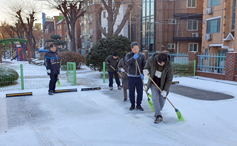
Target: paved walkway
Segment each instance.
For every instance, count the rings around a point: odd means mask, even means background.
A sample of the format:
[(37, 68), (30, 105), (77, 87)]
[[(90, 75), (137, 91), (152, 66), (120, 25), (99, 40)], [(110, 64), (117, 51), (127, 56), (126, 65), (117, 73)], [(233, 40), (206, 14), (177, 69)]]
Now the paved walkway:
[(234, 98), (234, 96), (229, 95), (218, 92), (215, 92), (204, 90), (194, 88), (181, 85), (175, 84), (176, 85), (171, 85), (170, 90), (170, 92), (181, 95), (191, 98), (195, 99), (206, 100), (222, 100)]

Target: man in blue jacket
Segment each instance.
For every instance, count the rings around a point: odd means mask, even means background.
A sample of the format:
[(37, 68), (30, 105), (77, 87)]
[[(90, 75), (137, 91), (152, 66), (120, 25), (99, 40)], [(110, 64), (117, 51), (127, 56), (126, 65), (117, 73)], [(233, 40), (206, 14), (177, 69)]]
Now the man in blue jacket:
[(58, 74), (60, 74), (60, 60), (56, 52), (56, 46), (55, 44), (51, 44), (50, 46), (50, 50), (45, 54), (44, 59), (44, 63), (46, 67), (47, 73), (50, 77), (49, 88), (48, 93), (49, 95), (53, 95), (55, 92), (55, 88), (58, 77)]
[[(146, 63), (146, 61), (145, 56), (141, 53), (139, 53), (139, 46), (138, 42), (132, 42), (131, 45), (131, 50), (133, 51), (127, 54), (125, 59), (126, 63), (128, 66), (128, 74), (129, 92), (129, 96), (131, 104), (131, 107), (128, 109), (133, 110), (135, 107), (135, 88), (137, 92), (137, 104), (136, 108), (143, 111), (143, 108), (141, 107), (141, 103), (143, 95), (143, 83), (142, 81), (144, 78), (143, 74), (139, 74), (142, 73), (143, 70)], [(138, 62), (139, 68), (137, 65)], [(140, 72), (139, 70), (140, 68)]]

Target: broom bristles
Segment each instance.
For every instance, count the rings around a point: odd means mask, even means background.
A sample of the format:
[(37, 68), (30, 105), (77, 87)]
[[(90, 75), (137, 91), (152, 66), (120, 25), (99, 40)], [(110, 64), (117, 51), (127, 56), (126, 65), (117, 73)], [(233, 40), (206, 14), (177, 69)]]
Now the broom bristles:
[(184, 121), (184, 119), (182, 115), (178, 109), (175, 109), (177, 116), (179, 120), (180, 121)]
[(60, 81), (58, 79), (57, 83), (58, 87), (61, 87)]
[(153, 111), (154, 111), (154, 109), (153, 102), (149, 99), (151, 98), (148, 98), (148, 102)]

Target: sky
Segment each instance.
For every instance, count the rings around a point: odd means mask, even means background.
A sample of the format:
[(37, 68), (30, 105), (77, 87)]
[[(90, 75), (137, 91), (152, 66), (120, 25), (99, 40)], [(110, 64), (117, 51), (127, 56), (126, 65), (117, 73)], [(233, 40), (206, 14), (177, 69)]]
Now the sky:
[[(40, 67), (30, 71), (31, 80), (41, 84), (41, 88), (36, 89), (14, 90), (0, 92), (0, 138), (1, 146), (28, 146), (32, 145), (37, 146), (45, 145), (70, 146), (76, 146), (80, 145), (91, 146), (153, 146), (161, 145), (168, 146), (200, 146), (204, 145), (211, 146), (236, 146), (237, 140), (237, 124), (236, 126), (237, 117), (236, 113), (237, 109), (237, 94), (236, 90), (237, 86), (236, 82), (227, 82), (219, 80), (218, 81), (183, 77), (174, 78), (175, 81), (179, 81), (180, 86), (181, 85), (211, 91), (224, 93), (234, 96), (235, 98), (224, 100), (211, 101), (194, 99), (176, 94), (171, 93), (167, 96), (184, 117), (185, 121), (178, 121), (175, 111), (171, 105), (166, 101), (162, 114), (164, 119), (160, 124), (154, 124), (154, 113), (148, 104), (145, 94), (144, 93), (142, 104), (144, 111), (135, 110), (131, 111), (129, 109), (130, 105), (129, 101), (123, 103), (122, 90), (115, 89), (110, 91), (108, 85), (108, 78), (104, 84), (99, 72), (91, 70), (87, 67), (83, 65), (82, 69), (77, 71), (77, 86), (68, 86), (58, 87), (55, 89), (66, 89), (77, 88), (77, 92), (59, 93), (52, 96), (47, 94), (47, 87), (48, 77), (43, 78), (42, 74), (46, 75)], [(33, 96), (5, 98), (5, 94), (10, 93), (16, 93), (19, 92), (33, 92)], [(88, 91), (81, 91), (81, 88), (90, 87), (97, 87), (98, 85), (102, 90)], [(60, 79), (62, 83), (66, 82), (66, 78), (63, 78), (63, 71)], [(27, 62), (14, 62), (13, 65), (23, 63), (27, 64)], [(145, 83), (147, 82), (147, 78), (145, 78)]]
[[(51, 17), (59, 15), (59, 11), (50, 9), (48, 8), (44, 8), (43, 2), (38, 1), (36, 0), (32, 0), (37, 6), (38, 9), (39, 7), (39, 11), (36, 16), (36, 23), (42, 23), (42, 12), (45, 12), (46, 13), (46, 17), (49, 16)], [(9, 0), (0, 0), (0, 4), (4, 7), (0, 9), (0, 22), (6, 21), (11, 24), (12, 22), (14, 25), (14, 21), (13, 16), (10, 16), (9, 13), (10, 9), (8, 8), (8, 4)], [(16, 2), (20, 2), (23, 0), (12, 0), (12, 1)]]

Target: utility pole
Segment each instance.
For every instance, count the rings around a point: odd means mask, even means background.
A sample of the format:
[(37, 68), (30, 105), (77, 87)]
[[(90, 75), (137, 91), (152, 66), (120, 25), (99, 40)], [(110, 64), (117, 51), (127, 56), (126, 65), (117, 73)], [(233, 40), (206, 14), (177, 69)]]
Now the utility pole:
[(131, 37), (131, 11), (130, 14), (130, 39), (132, 42)]

